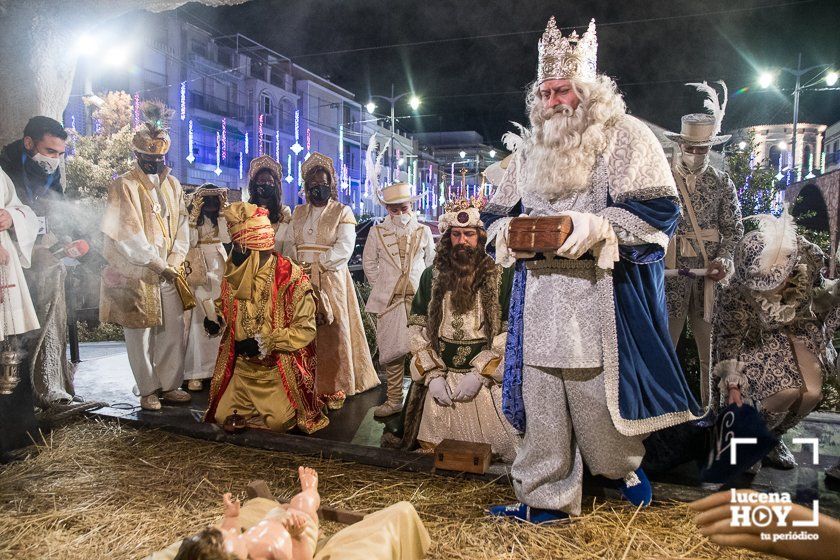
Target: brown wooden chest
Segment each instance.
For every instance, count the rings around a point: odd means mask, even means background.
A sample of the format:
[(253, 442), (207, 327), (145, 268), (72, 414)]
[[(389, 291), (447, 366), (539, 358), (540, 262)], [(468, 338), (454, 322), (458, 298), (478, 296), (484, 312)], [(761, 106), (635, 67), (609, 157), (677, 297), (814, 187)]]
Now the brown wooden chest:
[(524, 252), (554, 252), (563, 245), (573, 229), (573, 223), (570, 216), (546, 216), (544, 217), (518, 217), (511, 220), (508, 232), (508, 245), (511, 250)]
[(439, 469), (484, 474), (489, 467), (492, 454), (490, 445), (486, 443), (478, 443), (461, 441), (449, 439), (445, 439), (435, 447), (435, 467)]

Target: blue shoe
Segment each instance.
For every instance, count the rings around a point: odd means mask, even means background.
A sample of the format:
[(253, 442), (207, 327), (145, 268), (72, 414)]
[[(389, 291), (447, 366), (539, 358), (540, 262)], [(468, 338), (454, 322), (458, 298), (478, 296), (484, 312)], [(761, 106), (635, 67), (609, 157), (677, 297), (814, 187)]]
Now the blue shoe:
[(523, 503), (514, 503), (516, 504), (492, 506), (489, 510), (490, 516), (509, 518), (518, 521), (536, 524), (546, 524), (566, 521), (569, 517), (567, 513), (559, 510), (553, 510), (533, 508)]
[(627, 475), (623, 480), (618, 482), (618, 487), (625, 499), (637, 507), (641, 505), (647, 506), (651, 503), (652, 497), (652, 487), (647, 477), (642, 468), (638, 468), (633, 472)]

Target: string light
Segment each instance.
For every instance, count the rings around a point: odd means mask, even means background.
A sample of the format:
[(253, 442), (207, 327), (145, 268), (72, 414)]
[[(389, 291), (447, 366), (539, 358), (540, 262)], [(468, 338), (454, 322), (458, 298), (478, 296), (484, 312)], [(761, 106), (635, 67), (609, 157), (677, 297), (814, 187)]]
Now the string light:
[(275, 129), (275, 153), (274, 158), (279, 164), (280, 160), (280, 133), (279, 129)]
[(306, 136), (306, 149), (307, 151), (304, 157), (304, 160), (308, 159), (311, 153), (311, 129), (307, 127)]
[(193, 121), (191, 118), (188, 122), (188, 154), (186, 159), (191, 165), (195, 160), (193, 147), (194, 141)]
[(216, 167), (214, 172), (218, 177), (221, 173), (220, 165), (221, 153), (221, 137), (220, 133), (216, 130)]
[(291, 173), (292, 165), (292, 158), (291, 154), (288, 154), (287, 161), (287, 176), (285, 177), (285, 181), (289, 184), (290, 184), (294, 181), (294, 177)]
[(186, 81), (180, 83), (180, 119), (183, 121), (186, 117)]
[(260, 112), (258, 120), (258, 150), (257, 155), (262, 157), (263, 153), (263, 131), (264, 115)]
[(295, 125), (294, 125), (295, 143), (289, 149), (297, 156), (303, 149), (299, 142), (300, 122), (300, 111), (296, 109), (295, 112)]
[(239, 152), (239, 179), (242, 180), (243, 178), (243, 156), (242, 152)]
[(245, 151), (245, 155), (249, 155), (249, 134), (246, 130), (244, 140), (245, 148), (244, 146)]
[(222, 161), (227, 161), (227, 138), (226, 121), (226, 117), (223, 117), (221, 124), (221, 157)]

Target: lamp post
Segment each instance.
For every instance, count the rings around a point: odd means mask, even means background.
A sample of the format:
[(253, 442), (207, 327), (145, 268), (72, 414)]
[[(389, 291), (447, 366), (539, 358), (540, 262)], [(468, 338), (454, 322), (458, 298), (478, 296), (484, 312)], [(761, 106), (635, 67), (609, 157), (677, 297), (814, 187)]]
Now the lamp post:
[(398, 100), (409, 95), (413, 96), (409, 99), (409, 105), (414, 111), (420, 106), (421, 100), (412, 92), (408, 92), (394, 96), (394, 85), (392, 82), (391, 87), (391, 96), (372, 95), (371, 100), (367, 103), (366, 108), (371, 115), (377, 109), (373, 99), (378, 98), (390, 102), (390, 124), (391, 140), (389, 150), (389, 182), (393, 183), (395, 174), (394, 171), (394, 152), (395, 122), (395, 107)]
[[(794, 93), (793, 124), (793, 136), (791, 146), (791, 171), (797, 174), (797, 181), (799, 174), (797, 164), (797, 143), (800, 93), (803, 88), (801, 85), (801, 77), (814, 70), (822, 70), (832, 66), (829, 64), (824, 64), (814, 65), (804, 69), (801, 67), (802, 59), (801, 53), (798, 53), (797, 69), (783, 68), (779, 69), (796, 77), (796, 82)], [(761, 87), (766, 88), (773, 84), (774, 77), (772, 73), (766, 72), (760, 76), (759, 81)], [(837, 72), (829, 72), (826, 76), (825, 80), (828, 86), (833, 86), (837, 81)]]

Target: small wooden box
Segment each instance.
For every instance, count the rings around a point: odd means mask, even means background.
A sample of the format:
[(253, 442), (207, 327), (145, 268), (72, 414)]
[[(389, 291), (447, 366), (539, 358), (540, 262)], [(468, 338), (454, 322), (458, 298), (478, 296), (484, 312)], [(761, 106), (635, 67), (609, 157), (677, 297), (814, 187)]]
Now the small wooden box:
[(490, 445), (486, 443), (478, 443), (461, 441), (449, 439), (445, 439), (435, 447), (435, 467), (439, 469), (483, 474), (489, 469), (492, 454)]
[(567, 216), (547, 216), (543, 217), (518, 217), (511, 220), (508, 232), (508, 247), (514, 251), (531, 252), (554, 252), (562, 246), (573, 230), (573, 223), (571, 218)]

